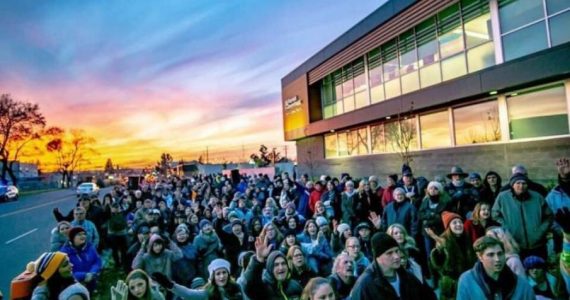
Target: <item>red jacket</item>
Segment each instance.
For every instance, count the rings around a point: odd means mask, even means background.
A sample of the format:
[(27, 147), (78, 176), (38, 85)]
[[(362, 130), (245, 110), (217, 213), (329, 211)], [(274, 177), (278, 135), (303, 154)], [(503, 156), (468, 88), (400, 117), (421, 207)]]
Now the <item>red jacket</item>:
[(315, 213), (314, 212), (316, 202), (321, 200), (321, 197), (324, 192), (324, 190), (319, 191), (315, 189), (311, 192), (309, 200), (309, 209), (311, 213), (311, 215)]

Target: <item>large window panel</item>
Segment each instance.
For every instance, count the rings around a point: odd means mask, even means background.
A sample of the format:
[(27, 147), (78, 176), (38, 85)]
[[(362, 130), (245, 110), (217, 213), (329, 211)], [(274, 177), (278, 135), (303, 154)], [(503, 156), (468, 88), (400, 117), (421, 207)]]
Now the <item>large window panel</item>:
[(416, 118), (407, 118), (409, 119), (404, 119), (398, 122), (398, 121), (389, 122), (384, 124), (386, 147), (386, 152), (401, 152), (405, 149), (414, 150), (418, 149), (417, 129), (416, 124)]
[(467, 72), (466, 64), (465, 59), (465, 54), (461, 53), (461, 54), (446, 59), (442, 61), (442, 67), (443, 79), (444, 81), (456, 78), (466, 74)]
[(544, 21), (543, 21), (530, 26), (507, 35), (503, 37), (504, 56), (506, 61), (518, 58), (547, 48), (548, 44), (547, 43), (546, 30)]
[(398, 55), (397, 42), (394, 38), (394, 40), (388, 42), (382, 46), (382, 51), (383, 71), (384, 69), (383, 77), (385, 82), (395, 79), (399, 78), (399, 66)]
[(343, 90), (343, 98), (352, 95), (354, 92), (353, 71), (352, 66), (347, 66), (342, 68), (343, 80), (342, 88)]
[(499, 16), (501, 31), (504, 33), (511, 31), (522, 26), (544, 18), (544, 12), (542, 2), (542, 0), (499, 0)]
[[(342, 100), (343, 96), (343, 91), (342, 82), (343, 84), (342, 71), (340, 70), (338, 70), (333, 73), (333, 80), (335, 91), (335, 98), (338, 102), (338, 100)], [(339, 111), (342, 112), (342, 110)]]
[(366, 90), (367, 87), (366, 82), (364, 71), (364, 61), (361, 59), (356, 62), (353, 65), (354, 87), (354, 91), (355, 93), (360, 92)]
[(498, 103), (496, 100), (458, 108), (453, 110), (455, 134), (456, 145), (463, 145), (482, 143), (500, 141), (501, 137), (500, 125), (498, 113)]
[(443, 10), (442, 12), (438, 13), (438, 38), (440, 46), (440, 52), (441, 58), (449, 57), (464, 50), (463, 32), (461, 24), (461, 20), (459, 10), (459, 5), (455, 4)]
[(333, 158), (338, 157), (337, 146), (337, 137), (336, 133), (332, 133), (334, 134), (329, 134), (324, 136), (325, 144), (325, 158)]
[(379, 85), (379, 86), (372, 87), (370, 91), (371, 97), (371, 101), (372, 103), (376, 103), (384, 100), (385, 98), (384, 91), (384, 87), (383, 85)]
[(547, 8), (548, 15), (551, 15), (557, 12), (570, 8), (570, 1), (566, 0), (546, 0)]
[(354, 95), (355, 101), (355, 109), (361, 108), (369, 105), (369, 102), (368, 97), (366, 91), (362, 91), (362, 92), (357, 93)]
[(437, 37), (437, 30), (435, 18), (432, 17), (421, 23), (416, 27), (416, 37), (418, 56), (418, 66), (421, 67), (433, 64), (439, 60), (439, 53)]
[(368, 154), (367, 130), (366, 127), (358, 129), (349, 131), (347, 134), (347, 138), (348, 154), (351, 156)]
[(346, 113), (354, 110), (355, 108), (355, 102), (354, 95), (349, 95), (351, 96), (348, 96), (343, 99), (344, 105), (344, 113)]
[[(570, 11), (566, 11), (568, 12), (563, 13), (551, 18), (549, 21), (551, 37), (552, 46), (556, 46), (570, 41)], [(570, 4), (570, 0), (566, 2)]]
[(385, 93), (386, 99), (389, 99), (400, 95), (401, 93), (400, 84), (400, 80), (398, 79), (394, 79), (396, 80), (392, 80), (385, 83)]
[(417, 71), (417, 58), (415, 36), (413, 30), (411, 30), (400, 35), (399, 40), (400, 64), (400, 74), (406, 74), (411, 73)]
[(419, 83), (418, 71), (414, 71), (414, 72), (404, 75), (401, 78), (402, 92), (404, 94), (418, 90), (420, 88)]
[(468, 62), (469, 72), (473, 72), (495, 65), (495, 60), (494, 45), (493, 41), (475, 48), (468, 50), (467, 54), (467, 58)]
[(492, 39), (492, 31), (491, 27), (490, 14), (488, 13), (478, 17), (465, 23), (465, 31), (466, 47), (470, 48), (486, 43)]
[(341, 99), (336, 101), (335, 112), (336, 110), (336, 115), (344, 113), (344, 101)]
[(349, 152), (348, 151), (348, 132), (340, 132), (342, 133), (338, 133), (337, 140), (338, 138), (338, 154), (340, 157), (347, 156), (348, 156)]
[(384, 89), (382, 83), (382, 70), (380, 50), (381, 49), (377, 48), (368, 53), (367, 58), (368, 56), (369, 79), (370, 93), (371, 102), (374, 103), (384, 100)]
[(420, 121), (422, 148), (425, 149), (443, 147), (447, 147), (451, 145), (450, 137), (449, 120), (449, 115), (447, 111), (439, 112), (420, 116)]
[(377, 153), (382, 153), (386, 152), (386, 148), (384, 130), (384, 125), (380, 124), (376, 125), (374, 125), (370, 127), (371, 135), (371, 152), (376, 154)]
[(420, 69), (420, 77), (421, 87), (424, 88), (441, 82), (441, 71), (440, 64), (434, 64)]
[(527, 138), (567, 134), (569, 133), (565, 91), (563, 85), (513, 95), (507, 98), (510, 132), (511, 139)]

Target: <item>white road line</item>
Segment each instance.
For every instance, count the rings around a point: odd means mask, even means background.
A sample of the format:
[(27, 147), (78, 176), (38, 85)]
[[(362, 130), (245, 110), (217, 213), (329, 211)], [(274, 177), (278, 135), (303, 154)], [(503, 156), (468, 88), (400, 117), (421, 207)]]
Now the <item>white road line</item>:
[(12, 239), (4, 243), (7, 245), (17, 240), (34, 232), (38, 230), (39, 229), (35, 228), (31, 230)]
[(0, 218), (6, 217), (14, 215), (25, 212), (39, 208), (51, 205), (57, 203), (65, 201), (66, 201), (72, 196), (67, 196), (62, 199), (55, 201), (50, 202), (35, 206), (30, 207), (28, 208), (22, 209), (8, 213), (1, 215), (0, 214)]

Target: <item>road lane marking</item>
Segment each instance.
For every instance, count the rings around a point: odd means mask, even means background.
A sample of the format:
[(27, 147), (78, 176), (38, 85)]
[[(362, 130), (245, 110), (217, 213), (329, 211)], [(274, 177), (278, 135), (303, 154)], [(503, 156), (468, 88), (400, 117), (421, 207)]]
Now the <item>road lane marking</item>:
[(29, 211), (39, 208), (51, 205), (57, 203), (58, 203), (69, 200), (66, 198), (74, 197), (74, 195), (69, 195), (71, 196), (67, 196), (59, 200), (42, 204), (18, 210), (8, 213), (1, 215), (0, 214), (0, 218), (2, 218), (10, 216)]
[(7, 245), (15, 241), (32, 233), (38, 230), (39, 229), (35, 228), (31, 230), (12, 239), (4, 243)]

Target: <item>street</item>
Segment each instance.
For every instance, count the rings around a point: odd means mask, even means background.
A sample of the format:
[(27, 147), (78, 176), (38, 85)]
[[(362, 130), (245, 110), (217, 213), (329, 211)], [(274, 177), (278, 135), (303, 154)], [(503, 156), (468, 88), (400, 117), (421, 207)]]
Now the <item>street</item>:
[[(57, 207), (65, 214), (76, 205), (77, 201), (75, 190), (61, 190), (26, 196), (21, 196), (18, 202), (0, 203), (0, 264), (2, 268), (0, 275), (0, 290), (4, 295), (5, 299), (9, 299), (10, 282), (15, 276), (24, 271), (27, 263), (36, 259), (41, 253), (49, 251), (51, 230), (57, 225), (51, 210)], [(100, 199), (109, 190), (101, 189)]]

